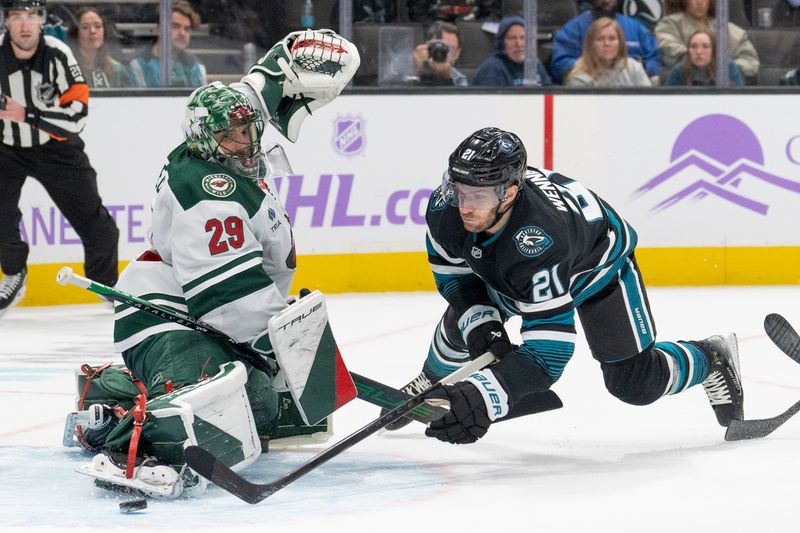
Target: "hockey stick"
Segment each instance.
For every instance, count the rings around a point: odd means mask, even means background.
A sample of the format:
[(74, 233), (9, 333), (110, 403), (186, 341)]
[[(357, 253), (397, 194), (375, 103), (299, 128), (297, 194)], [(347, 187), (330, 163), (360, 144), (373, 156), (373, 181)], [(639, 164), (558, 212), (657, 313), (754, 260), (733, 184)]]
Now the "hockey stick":
[[(187, 465), (200, 475), (248, 503), (253, 504), (260, 502), (366, 438), (407, 414), (412, 409), (443, 388), (446, 383), (453, 383), (489, 364), (494, 359), (491, 353), (485, 353), (480, 357), (436, 383), (430, 388), (411, 398), (402, 405), (386, 413), (315, 456), (283, 476), (269, 483), (259, 484), (249, 482), (226, 466), (222, 461), (206, 450), (197, 446), (190, 446), (185, 449), (184, 457)], [(516, 416), (555, 409), (562, 407), (561, 401), (553, 391), (541, 392), (541, 398), (533, 401)]]
[[(772, 418), (755, 420), (733, 420), (726, 431), (725, 440), (730, 441), (756, 439), (769, 435), (789, 419), (800, 411), (800, 400), (783, 413)], [(785, 318), (778, 314), (773, 313), (766, 316), (764, 322), (764, 327), (768, 336), (784, 353), (800, 364), (800, 336), (788, 322)]]
[(778, 314), (773, 313), (766, 316), (764, 320), (764, 328), (769, 338), (787, 355), (795, 361), (800, 363), (800, 336), (784, 317)]
[(205, 449), (195, 446), (190, 446), (185, 449), (185, 460), (189, 467), (207, 479), (248, 503), (253, 504), (260, 502), (344, 451), (398, 419), (406, 415), (417, 406), (422, 404), (429, 397), (443, 388), (444, 384), (441, 380), (428, 389), (410, 399), (402, 405), (381, 416), (315, 456), (280, 478), (266, 484), (258, 484), (247, 481), (229, 468), (220, 460)]
[[(158, 305), (138, 297), (117, 290), (74, 273), (70, 267), (63, 267), (58, 273), (56, 282), (65, 286), (69, 284), (85, 289), (118, 302), (126, 304), (170, 322), (176, 323), (227, 343), (233, 348), (238, 356), (258, 369), (272, 375), (273, 371), (259, 355), (215, 328), (178, 311)], [(380, 407), (390, 409), (406, 403), (413, 396), (356, 373), (349, 372), (356, 385), (359, 399)], [(448, 410), (424, 403), (409, 411), (407, 416), (424, 423), (441, 418)], [(470, 367), (470, 373), (481, 368)]]
[(755, 439), (764, 437), (770, 434), (774, 431), (790, 418), (800, 411), (800, 401), (798, 401), (786, 411), (778, 416), (766, 419), (750, 420), (732, 420), (725, 434), (725, 441), (731, 441)]

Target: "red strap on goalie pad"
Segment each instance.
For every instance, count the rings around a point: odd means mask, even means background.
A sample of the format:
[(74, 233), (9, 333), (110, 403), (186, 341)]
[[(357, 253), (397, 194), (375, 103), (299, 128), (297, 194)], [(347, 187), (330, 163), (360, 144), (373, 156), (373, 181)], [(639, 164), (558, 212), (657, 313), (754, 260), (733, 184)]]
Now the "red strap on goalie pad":
[(135, 464), (138, 448), (138, 444), (142, 429), (143, 424), (146, 418), (146, 394), (144, 393), (137, 396), (136, 400), (136, 404), (133, 408), (134, 427), (129, 446), (126, 470), (126, 478), (131, 479), (133, 478)]

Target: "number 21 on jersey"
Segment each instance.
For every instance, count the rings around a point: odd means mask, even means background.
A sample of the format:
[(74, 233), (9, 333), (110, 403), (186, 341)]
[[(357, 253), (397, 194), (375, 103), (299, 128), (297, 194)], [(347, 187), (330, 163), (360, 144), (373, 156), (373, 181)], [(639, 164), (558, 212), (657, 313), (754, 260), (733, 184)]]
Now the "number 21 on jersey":
[(543, 302), (562, 295), (566, 292), (558, 276), (558, 264), (549, 269), (544, 269), (537, 272), (532, 276), (532, 298), (534, 303)]

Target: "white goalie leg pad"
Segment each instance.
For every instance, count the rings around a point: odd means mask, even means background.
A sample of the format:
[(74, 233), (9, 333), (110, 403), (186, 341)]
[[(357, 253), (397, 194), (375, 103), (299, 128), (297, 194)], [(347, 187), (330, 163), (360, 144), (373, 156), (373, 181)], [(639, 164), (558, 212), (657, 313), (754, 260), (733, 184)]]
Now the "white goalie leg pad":
[[(162, 419), (179, 416), (187, 437), (183, 446), (197, 445), (205, 448), (225, 462), (228, 467), (235, 471), (241, 470), (256, 460), (261, 452), (261, 446), (252, 411), (245, 388), (247, 381), (247, 371), (243, 363), (237, 361), (220, 365), (220, 372), (211, 378), (182, 388), (159, 397), (159, 407), (149, 412), (150, 417)], [(162, 407), (160, 402), (168, 402), (167, 406)], [(228, 459), (236, 455), (238, 459)]]
[(150, 464), (146, 461), (134, 469), (133, 479), (126, 478), (125, 467), (117, 466), (107, 455), (102, 453), (94, 456), (90, 464), (76, 468), (77, 472), (115, 485), (129, 487), (138, 490), (151, 497), (165, 499), (178, 498), (183, 492), (183, 483), (180, 475), (172, 467), (164, 465)]
[[(173, 445), (180, 450), (190, 445), (201, 446), (219, 458), (234, 471), (241, 470), (256, 460), (262, 451), (246, 389), (247, 371), (243, 363), (237, 361), (221, 365), (219, 373), (212, 377), (150, 400), (147, 404), (147, 414), (142, 435), (163, 447)], [(179, 473), (171, 466), (156, 464), (147, 460), (135, 468), (132, 480), (125, 477), (125, 469), (117, 466), (106, 456), (102, 454), (95, 457), (90, 465), (79, 467), (78, 472), (112, 483), (136, 488), (153, 497), (172, 498), (182, 495), (198, 495), (205, 491), (207, 481), (186, 467)], [(148, 429), (148, 423), (158, 422)]]

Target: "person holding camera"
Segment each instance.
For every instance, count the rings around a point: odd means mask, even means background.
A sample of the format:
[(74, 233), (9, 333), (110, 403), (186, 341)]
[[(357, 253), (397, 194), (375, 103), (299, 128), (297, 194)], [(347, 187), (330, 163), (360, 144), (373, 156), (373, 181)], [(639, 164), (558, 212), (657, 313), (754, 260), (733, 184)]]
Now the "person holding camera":
[(461, 38), (460, 31), (454, 24), (442, 21), (435, 21), (428, 29), (426, 37), (427, 41), (417, 46), (413, 53), (413, 60), (414, 70), (417, 76), (419, 85), (449, 85), (465, 87), (469, 84), (466, 77), (454, 67), (460, 55), (461, 49)]
[(32, 176), (40, 182), (82, 241), (85, 253), (85, 273), (90, 278), (107, 285), (115, 285), (118, 274), (118, 229), (98, 194), (96, 174), (90, 163), (79, 135), (84, 127), (88, 110), (89, 88), (74, 54), (65, 43), (52, 36), (41, 34), (45, 18), (45, 0), (1, 0), (6, 32), (0, 39), (0, 91), (4, 96), (4, 109), (0, 110), (0, 265), (5, 276), (0, 282), (0, 316), (20, 300), (25, 292), (29, 246), (21, 239), (19, 199), (27, 176)]
[[(524, 19), (518, 16), (503, 17), (499, 24), (495, 42), (495, 53), (482, 62), (475, 74), (473, 85), (478, 86), (522, 86), (524, 79), (524, 66), (526, 53), (525, 42), (526, 31)], [(538, 86), (550, 85), (552, 81), (541, 62), (537, 59), (534, 84)]]

